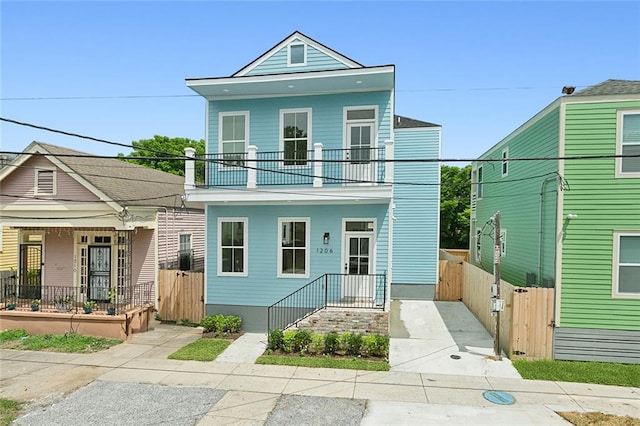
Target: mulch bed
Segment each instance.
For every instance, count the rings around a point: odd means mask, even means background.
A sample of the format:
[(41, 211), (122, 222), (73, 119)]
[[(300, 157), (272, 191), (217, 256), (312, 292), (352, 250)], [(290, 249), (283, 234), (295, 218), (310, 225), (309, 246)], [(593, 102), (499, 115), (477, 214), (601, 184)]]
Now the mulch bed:
[(202, 338), (212, 338), (229, 340), (233, 341), (237, 339), (242, 336), (245, 332), (229, 333), (207, 332), (203, 332), (202, 334)]

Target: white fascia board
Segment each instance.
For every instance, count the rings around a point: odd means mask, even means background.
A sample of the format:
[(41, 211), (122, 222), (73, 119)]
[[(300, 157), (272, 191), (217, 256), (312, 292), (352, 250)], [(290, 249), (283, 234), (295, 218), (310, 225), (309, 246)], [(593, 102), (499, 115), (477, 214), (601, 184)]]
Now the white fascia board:
[(259, 99), (279, 97), (294, 97), (316, 95), (332, 94), (351, 93), (378, 92), (389, 89), (373, 88), (365, 88), (361, 89), (354, 89), (334, 90), (318, 91), (286, 94), (280, 93), (273, 94), (255, 95), (218, 96), (202, 96), (209, 101), (232, 100), (255, 99)]
[(203, 202), (209, 205), (264, 205), (329, 204), (375, 204), (388, 203), (392, 195), (392, 186), (365, 187), (327, 188), (312, 188), (306, 189), (294, 188), (262, 189), (255, 190), (249, 189), (214, 189), (206, 190), (200, 189), (187, 192), (189, 201)]
[(340, 70), (334, 70), (315, 72), (285, 73), (279, 74), (252, 76), (246, 76), (241, 78), (235, 77), (214, 78), (190, 80), (186, 80), (187, 87), (243, 84), (263, 82), (272, 82), (293, 81), (312, 78), (328, 78), (344, 76), (351, 76), (383, 74), (394, 72), (394, 65), (388, 65), (386, 66)]
[(359, 68), (363, 66), (342, 55), (326, 47), (304, 35), (298, 32), (294, 32), (294, 33), (264, 53), (252, 62), (234, 74), (234, 76), (244, 76), (273, 56), (276, 53), (296, 39), (298, 39), (308, 46), (311, 46), (338, 61), (351, 68)]

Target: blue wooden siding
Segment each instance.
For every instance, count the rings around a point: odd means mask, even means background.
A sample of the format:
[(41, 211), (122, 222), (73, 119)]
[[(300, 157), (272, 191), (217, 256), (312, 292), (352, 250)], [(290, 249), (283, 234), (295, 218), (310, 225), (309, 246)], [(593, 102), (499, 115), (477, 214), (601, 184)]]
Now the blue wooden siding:
[[(369, 204), (368, 205), (276, 206), (209, 206), (207, 210), (207, 266), (206, 270), (207, 304), (258, 306), (268, 306), (324, 274), (342, 272), (342, 218), (375, 218), (377, 227), (375, 232), (376, 256), (376, 273), (385, 273), (388, 268), (388, 204)], [(278, 217), (291, 217), (310, 218), (310, 263), (309, 278), (277, 278)], [(218, 217), (248, 217), (248, 277), (217, 276), (217, 259)], [(330, 241), (328, 245), (323, 244), (323, 236), (325, 232), (330, 232)], [(316, 249), (330, 249), (332, 253), (318, 253)]]
[[(438, 224), (439, 208), (439, 163), (407, 163), (397, 162), (394, 167), (394, 198), (395, 208), (392, 215), (397, 219), (393, 222), (393, 284), (437, 284), (437, 274), (439, 228)], [(395, 130), (394, 153), (396, 159), (413, 159), (418, 158), (435, 159), (439, 156), (440, 128), (421, 130)], [(425, 183), (429, 185), (407, 185), (401, 183)]]
[(220, 112), (249, 111), (250, 132), (249, 139), (249, 144), (258, 146), (259, 152), (279, 151), (280, 133), (280, 109), (311, 108), (312, 112), (311, 149), (314, 142), (322, 142), (325, 149), (343, 149), (343, 107), (348, 106), (363, 106), (378, 105), (378, 124), (377, 133), (379, 146), (383, 146), (385, 140), (390, 138), (391, 109), (390, 111), (391, 94), (389, 91), (371, 92), (329, 95), (303, 96), (241, 100), (213, 101), (209, 102), (209, 130), (208, 153), (216, 153), (220, 152), (218, 145), (218, 116)]
[(307, 64), (304, 66), (287, 66), (288, 47), (285, 46), (248, 73), (246, 75), (257, 75), (274, 74), (298, 72), (317, 71), (326, 70), (345, 69), (350, 68), (343, 63), (313, 47), (307, 44)]

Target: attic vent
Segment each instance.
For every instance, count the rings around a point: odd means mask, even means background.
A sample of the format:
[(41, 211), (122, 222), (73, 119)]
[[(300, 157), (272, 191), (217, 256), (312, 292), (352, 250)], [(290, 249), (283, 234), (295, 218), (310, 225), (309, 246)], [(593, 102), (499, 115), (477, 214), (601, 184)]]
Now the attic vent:
[(293, 43), (288, 46), (288, 66), (297, 66), (306, 65), (306, 45), (302, 43)]
[(471, 196), (471, 208), (470, 217), (472, 220), (476, 219), (477, 200), (477, 196), (476, 193), (472, 193)]
[(37, 170), (36, 179), (36, 189), (35, 193), (38, 195), (55, 195), (55, 174), (54, 170)]

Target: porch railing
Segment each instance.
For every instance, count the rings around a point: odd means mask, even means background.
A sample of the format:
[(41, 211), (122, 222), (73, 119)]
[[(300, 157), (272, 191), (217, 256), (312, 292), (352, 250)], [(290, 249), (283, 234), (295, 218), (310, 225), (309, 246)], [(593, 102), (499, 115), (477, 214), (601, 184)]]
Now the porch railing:
[(185, 188), (240, 187), (254, 188), (265, 185), (292, 185), (321, 187), (325, 185), (369, 185), (390, 184), (393, 179), (393, 163), (387, 164), (386, 160), (393, 160), (393, 141), (386, 141), (384, 147), (354, 147), (346, 149), (325, 149), (321, 143), (316, 143), (312, 150), (288, 151), (274, 151), (260, 152), (256, 146), (249, 146), (247, 152), (237, 153), (220, 153), (195, 156), (195, 151), (187, 149), (187, 157), (193, 160), (185, 162)]
[(42, 285), (38, 286), (18, 284), (15, 277), (0, 278), (0, 304), (5, 309), (32, 310), (33, 300), (39, 300), (38, 310), (42, 311), (79, 313), (84, 311), (84, 303), (88, 301), (96, 302), (93, 311), (101, 311), (108, 312), (111, 307), (115, 314), (122, 313), (131, 308), (154, 303), (154, 281), (149, 281), (126, 287), (118, 287), (115, 291), (114, 300), (93, 298), (88, 295), (86, 287), (60, 286)]
[(325, 274), (268, 307), (267, 330), (279, 329), (283, 330), (296, 325), (305, 318), (318, 311), (327, 307), (354, 308), (384, 310), (386, 301), (386, 274), (353, 275), (347, 274)]

